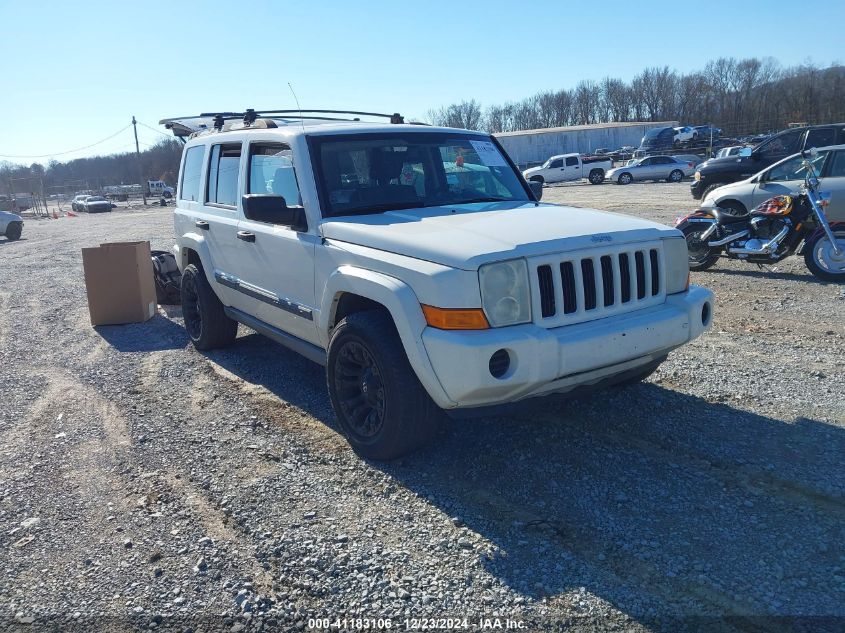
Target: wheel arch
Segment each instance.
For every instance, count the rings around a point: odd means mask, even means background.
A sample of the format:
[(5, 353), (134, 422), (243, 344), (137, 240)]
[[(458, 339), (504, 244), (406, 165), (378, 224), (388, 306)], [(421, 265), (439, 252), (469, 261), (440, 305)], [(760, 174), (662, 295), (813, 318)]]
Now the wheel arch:
[(435, 373), (422, 340), (422, 332), (427, 326), (420, 303), (412, 289), (401, 280), (384, 274), (351, 266), (341, 266), (328, 277), (317, 317), (318, 335), (324, 348), (328, 349), (333, 328), (341, 319), (349, 314), (365, 310), (382, 309), (389, 315), (396, 329), (410, 363), (421, 383), (433, 400), (443, 409), (456, 406), (448, 397)]

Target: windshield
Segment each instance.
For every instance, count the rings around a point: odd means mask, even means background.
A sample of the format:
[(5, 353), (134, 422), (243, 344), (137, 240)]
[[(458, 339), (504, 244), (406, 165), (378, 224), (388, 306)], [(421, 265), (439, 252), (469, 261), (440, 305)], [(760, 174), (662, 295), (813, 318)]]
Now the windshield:
[(93, 197), (88, 197), (87, 200), (89, 202), (99, 202), (104, 201), (106, 200), (102, 197), (95, 197), (91, 196)]
[(499, 201), (530, 201), (529, 196), (519, 176), (489, 137), (481, 135), (442, 133), (400, 133), (394, 133), (315, 137), (311, 140), (325, 217), (379, 212), (407, 208)]

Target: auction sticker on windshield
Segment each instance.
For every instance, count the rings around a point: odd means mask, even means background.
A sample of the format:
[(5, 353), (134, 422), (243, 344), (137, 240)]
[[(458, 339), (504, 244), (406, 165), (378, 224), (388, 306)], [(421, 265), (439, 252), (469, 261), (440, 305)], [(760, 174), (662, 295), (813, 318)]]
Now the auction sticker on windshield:
[(489, 167), (498, 166), (506, 166), (506, 161), (495, 145), (489, 141), (469, 140), (484, 165)]

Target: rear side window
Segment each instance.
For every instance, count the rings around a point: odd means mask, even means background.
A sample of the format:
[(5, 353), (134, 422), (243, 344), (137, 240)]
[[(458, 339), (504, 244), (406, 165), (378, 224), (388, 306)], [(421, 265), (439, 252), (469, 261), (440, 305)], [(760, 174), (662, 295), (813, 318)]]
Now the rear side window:
[(289, 147), (276, 143), (250, 144), (249, 182), (248, 193), (261, 194), (273, 194), (283, 196), (287, 206), (301, 206), (301, 201), (292, 160), (292, 153)]
[(201, 174), (205, 151), (205, 146), (201, 145), (186, 149), (184, 160), (179, 198), (188, 201), (198, 201), (200, 198), (200, 190)]
[(566, 160), (566, 166), (576, 166), (578, 163), (578, 158), (576, 157), (567, 157)]
[(823, 147), (836, 144), (836, 128), (821, 128), (819, 129), (811, 129), (808, 133), (807, 139), (805, 143), (805, 148), (819, 147)]
[(207, 203), (214, 204), (232, 207), (237, 207), (238, 189), (238, 179), (241, 151), (241, 143), (236, 144), (221, 144), (212, 146), (208, 179), (208, 186)]
[(845, 177), (845, 151), (838, 151), (834, 154), (829, 173), (829, 177)]

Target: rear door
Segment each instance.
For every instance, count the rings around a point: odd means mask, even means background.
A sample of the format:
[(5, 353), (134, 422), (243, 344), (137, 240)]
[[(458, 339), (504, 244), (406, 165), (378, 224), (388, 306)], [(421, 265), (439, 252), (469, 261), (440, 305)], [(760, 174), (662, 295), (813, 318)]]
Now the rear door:
[(564, 159), (564, 179), (567, 181), (575, 181), (580, 180), (583, 176), (580, 161), (577, 156), (569, 156)]
[(845, 150), (839, 150), (834, 152), (828, 163), (827, 171), (825, 176), (821, 181), (820, 190), (824, 192), (830, 192), (831, 198), (829, 205), (825, 210), (826, 217), (832, 222), (845, 222)]
[[(239, 275), (242, 288), (256, 300), (250, 313), (264, 322), (309, 342), (318, 343), (317, 331), (313, 318), (315, 306), (314, 271), (314, 260), (316, 245), (320, 241), (313, 226), (309, 232), (297, 232), (289, 226), (251, 220), (243, 216), (241, 207), (241, 218), (238, 224), (238, 234), (243, 238), (239, 245)], [(302, 205), (291, 148), (284, 143), (267, 140), (251, 140), (249, 144), (242, 193), (282, 195), (289, 207)]]

